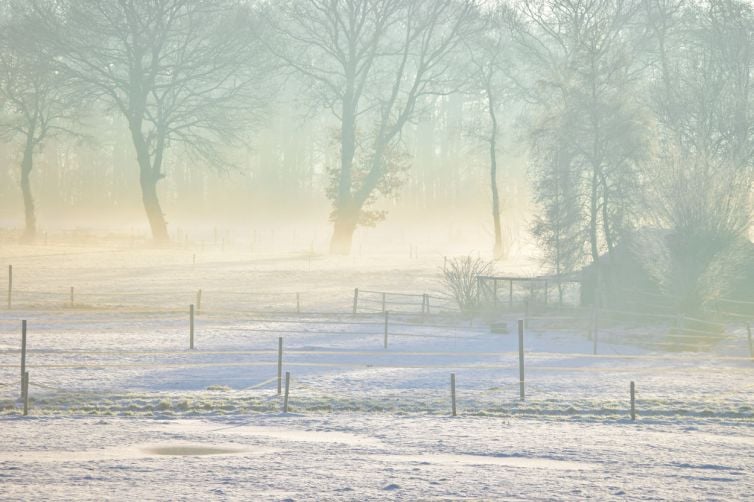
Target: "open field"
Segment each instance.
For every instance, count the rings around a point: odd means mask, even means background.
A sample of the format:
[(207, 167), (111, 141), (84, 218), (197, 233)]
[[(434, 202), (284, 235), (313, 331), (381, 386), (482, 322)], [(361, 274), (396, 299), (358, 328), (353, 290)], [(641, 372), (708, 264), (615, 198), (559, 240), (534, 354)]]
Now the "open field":
[[(13, 266), (13, 306), (0, 314), (0, 469), (2, 498), (81, 498), (194, 499), (200, 497), (270, 499), (367, 499), (634, 498), (638, 499), (745, 498), (754, 486), (754, 367), (744, 322), (727, 323), (715, 334), (676, 332), (664, 321), (640, 319), (604, 321), (596, 343), (585, 317), (576, 310), (529, 315), (524, 335), (526, 400), (520, 401), (518, 321), (524, 314), (513, 309), (497, 316), (492, 330), (489, 317), (470, 319), (459, 316), (438, 283), (442, 257), (413, 258), (390, 256), (335, 258), (306, 255), (269, 256), (237, 252), (121, 248), (19, 247), (3, 248), (0, 258)], [(30, 376), (30, 417), (20, 417), (20, 320), (27, 320), (27, 370)], [(283, 338), (282, 371), (291, 373), (288, 413), (282, 413), (283, 398), (278, 394), (278, 339)], [(636, 382), (637, 421), (629, 420), (629, 382)], [(450, 373), (455, 374), (458, 417), (451, 417)], [(189, 307), (196, 306), (194, 349), (190, 349)], [(357, 313), (353, 313), (354, 288), (360, 288)], [(424, 294), (431, 295), (429, 313), (422, 304)]]

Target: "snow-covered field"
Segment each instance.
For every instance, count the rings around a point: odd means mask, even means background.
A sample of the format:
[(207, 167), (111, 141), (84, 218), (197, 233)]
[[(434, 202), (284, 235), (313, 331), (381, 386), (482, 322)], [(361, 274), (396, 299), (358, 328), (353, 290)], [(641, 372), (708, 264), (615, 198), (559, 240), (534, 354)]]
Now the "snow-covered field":
[[(754, 487), (754, 368), (743, 323), (730, 324), (716, 339), (675, 333), (662, 323), (611, 322), (600, 327), (596, 353), (585, 321), (569, 311), (530, 319), (525, 335), (526, 401), (519, 400), (517, 312), (506, 314), (494, 331), (483, 319), (467, 320), (454, 315), (438, 284), (442, 256), (415, 258), (388, 256), (337, 258), (300, 254), (270, 256), (236, 252), (120, 248), (12, 247), (0, 250), (1, 262), (14, 265), (13, 308), (0, 313), (0, 498), (159, 499), (238, 498), (260, 500), (466, 499), (550, 498), (746, 499)], [(20, 319), (28, 320), (27, 369), (30, 375), (31, 416), (20, 417)], [(291, 372), (289, 414), (281, 413), (282, 399), (277, 393), (278, 337), (283, 337), (283, 372)], [(431, 296), (430, 314), (422, 314), (421, 296), (387, 295), (388, 345), (386, 349), (381, 291)], [(189, 350), (189, 303), (196, 303), (199, 288), (203, 294), (195, 322), (195, 350)], [(637, 387), (637, 422), (629, 419), (629, 382)], [(455, 373), (458, 417), (450, 417), (450, 373)], [(360, 288), (358, 315), (352, 315), (354, 289)]]

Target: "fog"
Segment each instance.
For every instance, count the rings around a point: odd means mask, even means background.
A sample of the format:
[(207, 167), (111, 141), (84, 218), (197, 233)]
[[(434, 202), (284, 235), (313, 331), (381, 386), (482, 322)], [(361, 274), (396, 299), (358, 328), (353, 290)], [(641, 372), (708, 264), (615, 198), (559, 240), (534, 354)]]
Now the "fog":
[[(185, 157), (182, 151), (171, 152), (165, 162), (165, 177), (158, 189), (173, 244), (184, 244), (185, 238), (195, 241), (212, 241), (216, 233), (231, 233), (237, 242), (252, 239), (255, 230), (278, 229), (280, 245), (274, 249), (285, 251), (309, 251), (313, 240), (315, 253), (329, 253), (331, 203), (327, 197), (327, 163), (337, 160), (337, 149), (326, 145), (333, 130), (320, 127), (315, 119), (293, 116), (282, 102), (266, 124), (253, 134), (252, 144), (233, 152), (243, 165), (224, 166), (218, 169)], [(438, 130), (429, 118), (405, 131), (413, 137), (409, 148), (416, 152), (396, 196), (375, 201), (375, 207), (387, 212), (385, 220), (372, 227), (361, 227), (355, 236), (356, 242), (377, 235), (387, 250), (398, 252), (408, 248), (409, 242), (443, 254), (490, 253), (493, 233), (489, 197), (489, 170), (485, 147), (458, 124), (450, 131)], [(113, 232), (149, 245), (152, 238), (140, 195), (139, 172), (126, 124), (103, 124), (99, 130), (113, 129), (112, 137), (85, 143), (60, 137), (50, 139), (36, 155), (32, 179), (37, 217), (37, 245), (47, 236), (49, 242), (74, 230), (89, 234)], [(507, 167), (499, 176), (503, 201), (504, 231), (508, 242), (527, 239), (528, 225), (526, 210), (531, 204), (524, 160), (501, 151), (500, 157)], [(19, 144), (9, 142), (2, 145), (4, 159), (1, 206), (5, 241), (20, 241), (25, 209), (19, 183)], [(438, 106), (445, 114), (452, 105), (442, 98)], [(427, 137), (420, 145), (418, 135)], [(452, 98), (462, 103), (463, 95)], [(455, 144), (446, 144), (449, 137)]]
[(754, 303), (754, 5), (748, 0), (0, 0), (0, 270), (5, 298), (0, 316), (0, 458), (5, 466), (0, 498), (27, 498), (30, 484), (47, 498), (330, 500), (568, 498), (739, 499), (754, 489), (751, 387)]
[[(752, 100), (750, 89), (752, 12), (748, 2), (641, 1), (630, 0), (482, 2), (318, 1), (243, 2), (163, 1), (148, 4), (42, 0), (3, 3), (2, 74), (2, 220), (6, 240), (14, 240), (23, 213), (23, 242), (70, 229), (123, 232), (159, 243), (208, 239), (206, 234), (252, 235), (258, 227), (280, 228), (299, 249), (304, 234), (310, 252), (347, 254), (376, 240), (428, 247), (440, 255), (475, 254), (497, 260), (525, 252), (540, 261), (541, 272), (563, 276), (594, 263), (605, 303), (622, 301), (612, 293), (622, 269), (638, 264), (657, 293), (680, 299), (677, 307), (696, 312), (709, 307), (714, 295), (749, 300), (753, 288), (730, 282), (751, 272)], [(712, 287), (703, 286), (712, 272), (721, 279)], [(650, 247), (663, 257), (645, 256)]]

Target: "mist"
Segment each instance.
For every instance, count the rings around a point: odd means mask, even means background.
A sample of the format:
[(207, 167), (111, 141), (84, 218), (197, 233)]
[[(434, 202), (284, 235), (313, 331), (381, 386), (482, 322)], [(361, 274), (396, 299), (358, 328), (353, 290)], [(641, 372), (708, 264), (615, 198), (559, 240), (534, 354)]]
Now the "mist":
[(4, 292), (0, 323), (0, 463), (6, 467), (0, 498), (26, 498), (29, 483), (48, 499), (198, 498), (279, 500), (629, 498), (655, 500), (745, 498), (753, 487), (752, 318), (754, 314), (754, 6), (747, 0), (0, 0), (0, 283)]

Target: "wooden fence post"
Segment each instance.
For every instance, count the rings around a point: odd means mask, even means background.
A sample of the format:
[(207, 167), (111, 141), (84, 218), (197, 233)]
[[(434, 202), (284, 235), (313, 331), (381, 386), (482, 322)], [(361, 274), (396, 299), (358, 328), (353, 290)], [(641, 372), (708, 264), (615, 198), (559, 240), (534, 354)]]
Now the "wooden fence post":
[(190, 349), (194, 350), (194, 333), (195, 329), (194, 316), (194, 306), (192, 303), (190, 306)]
[(493, 304), (496, 309), (498, 302), (498, 279), (494, 277), (493, 282)]
[(72, 285), (70, 288), (70, 307), (73, 308), (75, 303), (74, 300), (74, 288)]
[(23, 395), (23, 415), (28, 417), (29, 407), (29, 373), (25, 372), (22, 379)]
[(12, 307), (12, 297), (13, 275), (13, 266), (9, 264), (8, 269), (8, 282), (7, 303), (7, 307), (9, 311)]
[(388, 345), (388, 334), (389, 316), (389, 312), (385, 311), (384, 314), (384, 348), (387, 349)]
[(284, 398), (283, 409), (283, 413), (288, 413), (288, 401), (289, 397), (290, 377), (290, 372), (286, 372), (285, 375), (285, 389)]
[(23, 398), (24, 392), (24, 380), (26, 372), (27, 341), (27, 321), (22, 319), (21, 330), (21, 359), (20, 363), (21, 367), (20, 373), (21, 377), (21, 395)]
[(635, 421), (636, 416), (635, 409), (635, 385), (634, 381), (630, 381), (630, 405), (631, 421)]
[(450, 383), (451, 389), (452, 414), (454, 417), (457, 415), (456, 410), (456, 399), (455, 378), (455, 374), (451, 373)]
[(283, 337), (279, 337), (278, 342), (278, 353), (277, 376), (277, 394), (281, 396), (282, 388), (282, 369), (283, 347)]
[(357, 312), (358, 306), (358, 301), (359, 289), (355, 287), (354, 291), (353, 304), (353, 314), (354, 316)]
[(754, 346), (752, 342), (751, 324), (748, 321), (746, 325), (747, 331), (748, 341), (750, 352), (750, 356), (753, 360), (754, 358)]
[(200, 313), (201, 309), (202, 295), (202, 290), (201, 288), (197, 290), (196, 299), (196, 309), (197, 313)]
[(531, 278), (528, 279), (529, 287), (529, 298), (530, 300), (534, 300), (535, 299), (534, 290), (534, 280)]
[(481, 277), (477, 275), (476, 280), (477, 278), (476, 291), (476, 305), (478, 309), (481, 309), (480, 297), (481, 293)]
[(519, 373), (520, 395), (520, 400), (523, 401), (525, 400), (525, 381), (524, 358), (524, 321), (519, 319), (518, 324), (518, 331), (519, 353)]
[(509, 309), (512, 309), (513, 307), (513, 279), (510, 279), (509, 284)]

